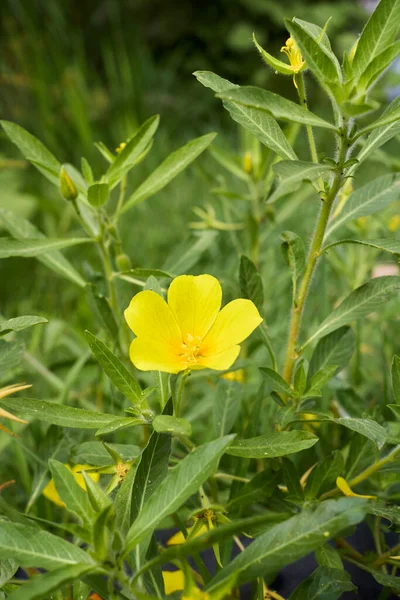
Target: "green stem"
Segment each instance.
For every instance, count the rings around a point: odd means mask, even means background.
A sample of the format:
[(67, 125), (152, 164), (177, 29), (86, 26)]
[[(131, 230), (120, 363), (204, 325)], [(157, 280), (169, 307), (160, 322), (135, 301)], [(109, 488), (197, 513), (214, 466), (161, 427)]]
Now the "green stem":
[(341, 165), (345, 162), (347, 153), (347, 128), (346, 123), (343, 123), (341, 134), (338, 161), (338, 168), (334, 175), (330, 189), (324, 196), (322, 205), (313, 237), (309, 250), (304, 273), (298, 291), (297, 296), (293, 304), (292, 309), (290, 329), (283, 375), (284, 379), (290, 384), (292, 375), (295, 362), (298, 357), (297, 344), (301, 320), (310, 285), (319, 256), (330, 215), (336, 196), (342, 184), (343, 176)]
[[(307, 101), (304, 80), (303, 74), (299, 73), (295, 78), (299, 99), (301, 106), (307, 109)], [(311, 125), (306, 125), (306, 128), (309, 144), (311, 156), (313, 162), (318, 164), (318, 156), (314, 137), (312, 127)], [(320, 189), (323, 189), (322, 184)]]
[(179, 384), (178, 390), (176, 395), (176, 399), (175, 403), (174, 410), (175, 417), (179, 418), (180, 417), (181, 407), (182, 397), (185, 384), (187, 379), (191, 372), (188, 368), (182, 374)]

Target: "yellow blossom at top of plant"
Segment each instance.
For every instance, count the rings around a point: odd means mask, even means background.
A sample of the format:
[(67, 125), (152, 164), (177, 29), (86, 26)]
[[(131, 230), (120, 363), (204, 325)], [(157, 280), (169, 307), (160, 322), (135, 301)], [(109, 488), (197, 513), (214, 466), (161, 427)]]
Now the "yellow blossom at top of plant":
[(216, 370), (225, 370), (230, 368), (240, 353), (239, 344), (245, 340), (263, 320), (253, 302), (245, 299), (237, 299), (230, 302), (221, 310), (222, 294), (221, 286), (215, 277), (205, 274), (198, 276), (181, 275), (173, 280), (168, 291), (168, 303), (159, 295), (152, 291), (143, 291), (134, 296), (125, 312), (126, 321), (136, 336), (130, 347), (130, 359), (137, 368), (144, 371), (155, 370), (171, 373), (178, 373), (182, 371), (208, 368)]
[[(43, 490), (42, 494), (49, 500), (58, 506), (65, 507), (65, 505), (60, 498), (55, 486), (53, 478), (48, 483)], [(82, 489), (86, 490), (86, 484), (83, 476), (81, 472), (90, 466), (88, 465), (83, 465), (79, 464), (72, 467), (72, 469), (68, 464), (64, 465), (72, 472), (76, 481)], [(96, 482), (99, 480), (100, 476), (97, 472), (88, 472), (89, 477)]]
[(289, 37), (286, 41), (286, 45), (283, 46), (280, 51), (286, 54), (289, 60), (293, 73), (299, 73), (303, 67), (305, 63), (302, 57), (301, 52), (293, 38)]

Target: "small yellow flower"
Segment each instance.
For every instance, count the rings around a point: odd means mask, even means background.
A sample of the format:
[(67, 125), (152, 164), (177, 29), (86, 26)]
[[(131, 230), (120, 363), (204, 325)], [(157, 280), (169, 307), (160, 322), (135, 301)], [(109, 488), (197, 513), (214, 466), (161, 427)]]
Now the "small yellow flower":
[(253, 302), (245, 299), (237, 299), (230, 302), (221, 310), (222, 290), (217, 279), (207, 274), (198, 276), (181, 275), (173, 280), (168, 290), (168, 303), (159, 295), (152, 291), (143, 291), (134, 296), (124, 314), (128, 325), (136, 335), (130, 347), (130, 359), (137, 368), (144, 371), (156, 370), (171, 373), (178, 373), (182, 371), (208, 368), (216, 370), (225, 370), (230, 368), (240, 353), (239, 344), (245, 340), (263, 320)]
[(220, 376), (222, 378), (229, 381), (235, 381), (240, 383), (244, 383), (243, 382), (245, 378), (245, 373), (244, 369), (239, 369), (235, 371), (231, 371)]
[(286, 45), (283, 46), (280, 51), (286, 54), (289, 60), (291, 68), (294, 74), (299, 73), (302, 69), (305, 63), (302, 57), (301, 52), (293, 38), (289, 37), (286, 41)]
[[(46, 498), (55, 504), (64, 508), (65, 504), (61, 500), (55, 486), (53, 479), (51, 479), (44, 489), (42, 493)], [(82, 489), (86, 490), (86, 485), (83, 476), (81, 472), (90, 466), (88, 465), (76, 465), (71, 468), (68, 464), (64, 465), (72, 472), (76, 481)], [(97, 472), (88, 472), (88, 475), (96, 482), (99, 480), (100, 476)]]
[(352, 491), (349, 485), (346, 480), (342, 477), (338, 477), (336, 481), (336, 484), (339, 489), (345, 496), (350, 497), (355, 497), (369, 499), (376, 499), (376, 496), (366, 495), (361, 495), (356, 493)]
[(163, 578), (164, 582), (164, 586), (166, 595), (170, 595), (176, 591), (180, 591), (184, 589), (184, 574), (182, 570), (178, 570), (174, 571), (162, 571)]

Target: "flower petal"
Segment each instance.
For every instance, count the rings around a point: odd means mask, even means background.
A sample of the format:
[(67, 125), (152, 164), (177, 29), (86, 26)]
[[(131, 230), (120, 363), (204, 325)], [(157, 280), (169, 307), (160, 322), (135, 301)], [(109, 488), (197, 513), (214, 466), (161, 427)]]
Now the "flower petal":
[(252, 301), (244, 299), (236, 299), (227, 304), (220, 312), (209, 332), (205, 338), (201, 347), (201, 355), (208, 356), (218, 354), (237, 344), (239, 344), (249, 336), (258, 325), (263, 321), (256, 307)]
[(184, 575), (182, 570), (175, 571), (162, 571), (163, 578), (164, 582), (165, 594), (169, 595), (173, 593), (184, 589)]
[(146, 371), (156, 370), (169, 373), (177, 373), (186, 369), (186, 365), (176, 352), (174, 347), (165, 343), (141, 338), (135, 338), (130, 345), (130, 358), (132, 362), (139, 370)]
[(181, 331), (183, 338), (188, 334), (203, 339), (210, 329), (216, 318), (221, 306), (222, 296), (222, 290), (219, 282), (215, 277), (205, 274), (199, 276), (183, 275), (178, 277), (173, 280), (169, 288), (168, 295), (168, 303), (174, 314)]
[(133, 297), (128, 307), (124, 312), (125, 318), (129, 326), (136, 335), (141, 338), (153, 341), (162, 342), (174, 346), (180, 350), (182, 343), (182, 337), (177, 323), (171, 309), (162, 297), (153, 291), (142, 291)]
[(218, 354), (211, 355), (207, 356), (203, 356), (199, 357), (195, 367), (195, 369), (204, 368), (209, 368), (215, 370), (225, 370), (230, 368), (235, 361), (238, 356), (240, 351), (240, 345), (236, 345)]

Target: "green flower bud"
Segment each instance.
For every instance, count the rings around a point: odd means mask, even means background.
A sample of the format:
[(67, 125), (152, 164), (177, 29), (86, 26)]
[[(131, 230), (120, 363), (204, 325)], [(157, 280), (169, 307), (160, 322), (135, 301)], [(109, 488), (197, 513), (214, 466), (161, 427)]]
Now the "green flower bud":
[(75, 186), (75, 185), (68, 174), (63, 165), (60, 171), (60, 192), (63, 197), (69, 201), (74, 201), (78, 196), (78, 191)]
[(132, 267), (130, 259), (128, 255), (123, 253), (124, 254), (119, 254), (116, 258), (116, 264), (119, 270), (123, 272), (123, 271), (127, 271), (131, 269)]

